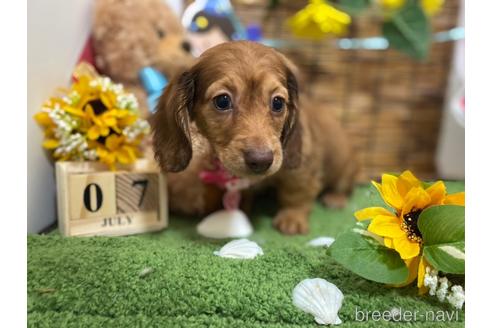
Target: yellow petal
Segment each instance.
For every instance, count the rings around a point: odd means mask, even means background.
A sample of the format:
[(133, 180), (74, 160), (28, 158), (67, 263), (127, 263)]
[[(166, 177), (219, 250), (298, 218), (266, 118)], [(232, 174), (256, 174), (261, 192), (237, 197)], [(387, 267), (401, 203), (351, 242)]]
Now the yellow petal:
[(451, 194), (446, 196), (443, 203), (449, 205), (458, 205), (465, 206), (465, 192), (458, 192), (460, 193)]
[(99, 118), (96, 116), (95, 115), (92, 119), (95, 124), (101, 127), (105, 126), (104, 125), (104, 122)]
[(101, 126), (100, 128), (100, 132), (101, 136), (105, 136), (109, 135), (110, 131), (110, 129), (106, 126)]
[(83, 117), (87, 116), (86, 115), (86, 113), (80, 109), (73, 107), (68, 106), (64, 106), (64, 111), (65, 111), (76, 116)]
[(383, 174), (382, 179), (381, 192), (382, 190), (382, 196), (386, 203), (395, 209), (400, 210), (403, 206), (403, 199), (398, 190), (397, 184), (398, 178), (392, 175), (388, 174)]
[(398, 177), (397, 182), (397, 186), (399, 194), (403, 197), (414, 187), (418, 187), (422, 186), (422, 184), (420, 180), (415, 177), (411, 171), (407, 170), (406, 170)]
[(369, 231), (377, 235), (386, 237), (397, 238), (406, 237), (406, 233), (401, 229), (398, 219), (394, 216), (384, 216), (380, 215), (373, 219), (367, 229)]
[(111, 126), (111, 130), (112, 128), (116, 133), (121, 134), (122, 132), (122, 131), (116, 124), (115, 126)]
[(110, 170), (114, 171), (116, 168), (115, 163), (116, 157), (114, 153), (108, 153), (106, 157), (102, 160), (103, 162), (103, 163), (107, 164), (110, 169)]
[(400, 238), (394, 238), (393, 241), (395, 248), (395, 250), (399, 253), (401, 258), (405, 260), (405, 259), (409, 259), (419, 255), (420, 251), (420, 247), (419, 243), (410, 241), (406, 236), (404, 236)]
[(420, 259), (419, 263), (418, 272), (418, 276), (417, 285), (419, 289), (419, 294), (422, 295), (428, 292), (428, 288), (424, 286), (425, 270), (429, 265), (425, 260), (423, 256)]
[(423, 256), (422, 256), (419, 262), (418, 275), (418, 280), (417, 285), (419, 288), (423, 286), (425, 276), (425, 272), (426, 262)]
[(378, 0), (378, 4), (384, 8), (385, 9), (389, 10), (393, 10), (397, 9), (401, 7), (405, 4), (405, 0)]
[(47, 149), (53, 149), (58, 147), (59, 145), (59, 141), (55, 139), (48, 139), (43, 142), (43, 147)]
[(392, 239), (393, 238), (384, 238), (384, 243), (387, 248), (389, 248), (394, 249), (394, 245)]
[(119, 162), (123, 164), (127, 164), (131, 163), (131, 160), (126, 151), (120, 150), (115, 153), (118, 161)]
[(107, 150), (104, 149), (100, 147), (99, 146), (96, 150), (96, 152), (99, 158), (105, 158), (108, 154)]
[(117, 121), (116, 118), (113, 117), (108, 115), (105, 115), (102, 119), (103, 124), (104, 124), (111, 127), (112, 126), (116, 125)]
[(377, 189), (381, 196), (382, 198), (383, 196), (381, 184), (376, 182), (377, 181), (371, 181), (371, 182), (376, 189)]
[(94, 111), (91, 105), (89, 104), (88, 103), (85, 107), (85, 110), (87, 114), (90, 119), (94, 119), (95, 117)]
[(446, 195), (446, 188), (445, 184), (441, 181), (438, 181), (426, 189), (426, 191), (429, 195), (431, 198), (430, 204), (434, 205), (438, 205), (442, 204)]
[(124, 148), (127, 153), (132, 163), (133, 162), (136, 160), (136, 153), (134, 148), (130, 146), (126, 145), (122, 147)]
[(94, 140), (98, 139), (100, 135), (100, 131), (98, 126), (94, 125), (88, 130), (87, 135), (90, 140)]
[(48, 113), (44, 112), (39, 112), (34, 115), (34, 119), (38, 122), (37, 123), (43, 126), (48, 126), (53, 124), (53, 122), (49, 116)]
[(426, 207), (430, 204), (431, 198), (427, 192), (421, 187), (414, 187), (406, 194), (404, 202), (404, 206), (402, 210), (402, 216), (410, 212), (415, 209), (422, 209)]
[(432, 16), (434, 15), (441, 10), (445, 0), (420, 0), (421, 7), (428, 16)]
[(133, 124), (137, 119), (137, 116), (133, 115), (129, 116), (127, 116), (123, 118), (119, 119), (119, 125), (121, 126), (125, 126)]
[(106, 94), (105, 93), (101, 93), (100, 97), (101, 101), (107, 109), (114, 107), (110, 97)]
[(115, 116), (118, 118), (123, 118), (132, 114), (130, 111), (126, 110), (115, 110)]
[(368, 207), (355, 212), (354, 215), (358, 221), (375, 218), (378, 215), (385, 215), (389, 216), (393, 215), (391, 212), (386, 209), (382, 207)]
[(111, 151), (115, 151), (119, 146), (122, 141), (122, 139), (117, 136), (118, 135), (112, 134), (110, 136), (106, 138), (105, 143), (106, 147)]
[(104, 159), (104, 162), (110, 165), (114, 163), (116, 159), (116, 157), (114, 153), (110, 153), (108, 152)]

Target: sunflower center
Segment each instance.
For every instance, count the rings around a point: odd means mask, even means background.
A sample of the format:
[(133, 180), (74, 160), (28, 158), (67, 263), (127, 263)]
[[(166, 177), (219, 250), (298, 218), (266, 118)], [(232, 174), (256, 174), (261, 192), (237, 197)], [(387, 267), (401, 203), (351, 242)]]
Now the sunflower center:
[(95, 115), (99, 115), (103, 113), (108, 110), (108, 109), (100, 99), (94, 99), (96, 100), (89, 101), (88, 104), (90, 104), (92, 106)]
[(411, 241), (420, 242), (422, 241), (422, 235), (418, 228), (418, 220), (419, 216), (422, 211), (421, 209), (416, 209), (409, 212), (403, 216), (403, 221), (401, 225), (402, 229), (406, 232), (407, 236)]

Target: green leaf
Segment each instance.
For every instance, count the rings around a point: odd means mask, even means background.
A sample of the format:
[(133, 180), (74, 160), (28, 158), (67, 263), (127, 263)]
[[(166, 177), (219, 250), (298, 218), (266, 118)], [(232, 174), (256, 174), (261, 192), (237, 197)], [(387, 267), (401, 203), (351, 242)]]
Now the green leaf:
[(440, 206), (433, 206), (426, 209), (419, 215), (418, 224), (419, 231), (422, 233), (423, 243), (428, 246), (464, 241), (465, 237), (465, 207), (457, 205), (442, 205)]
[(446, 273), (461, 274), (465, 274), (465, 253), (464, 249), (465, 245), (464, 241), (459, 242), (436, 245), (426, 246), (425, 245), (423, 253), (425, 258), (432, 266), (438, 270)]
[(364, 10), (370, 5), (370, 1), (368, 0), (339, 0), (337, 3), (337, 7), (341, 10), (345, 11), (351, 15), (355, 15), (359, 14)]
[(388, 39), (390, 46), (411, 56), (418, 59), (422, 59), (426, 57), (429, 50), (431, 38), (431, 31), (429, 22), (425, 14), (416, 1), (407, 1), (407, 4), (399, 11), (392, 16), (390, 20), (383, 23), (383, 35)]
[(267, 8), (270, 10), (274, 9), (278, 6), (280, 5), (280, 0), (270, 0)]
[(418, 220), (418, 226), (423, 238), (423, 253), (426, 260), (435, 268), (440, 271), (447, 273), (464, 274), (465, 270), (465, 254), (464, 250), (465, 240), (465, 207), (456, 205), (443, 205), (441, 206), (433, 206), (428, 208), (421, 213)]
[(392, 284), (400, 284), (406, 281), (409, 273), (407, 267), (397, 252), (384, 246), (381, 238), (366, 231), (364, 225), (357, 224), (354, 228), (340, 235), (333, 244), (329, 248), (330, 255), (339, 263), (346, 268), (366, 279), (381, 283)]

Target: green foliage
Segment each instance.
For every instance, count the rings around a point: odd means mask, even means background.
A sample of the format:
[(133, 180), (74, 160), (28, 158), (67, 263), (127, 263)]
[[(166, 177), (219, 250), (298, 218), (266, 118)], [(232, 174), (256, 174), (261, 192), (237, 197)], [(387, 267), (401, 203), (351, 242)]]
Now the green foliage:
[(383, 23), (382, 31), (384, 36), (388, 39), (390, 46), (411, 56), (418, 59), (422, 59), (426, 57), (429, 50), (431, 39), (431, 33), (429, 21), (421, 8), (416, 1), (407, 1), (407, 3), (401, 10), (397, 12), (387, 21)]
[(426, 260), (435, 268), (440, 271), (447, 273), (464, 274), (465, 270), (465, 207), (454, 205), (443, 205), (441, 206), (434, 206), (427, 209), (422, 212), (419, 217), (418, 226), (422, 234), (424, 247), (423, 253)]
[(465, 207), (457, 205), (442, 205), (440, 206), (433, 206), (426, 209), (420, 214), (418, 222), (418, 228), (422, 234), (425, 245), (433, 245), (463, 241), (465, 237)]
[(337, 3), (337, 7), (344, 11), (345, 11), (351, 15), (357, 15), (361, 13), (363, 11), (370, 5), (370, 1), (368, 0), (339, 0)]
[(376, 235), (374, 236), (358, 223), (355, 227), (339, 236), (329, 249), (330, 255), (339, 263), (346, 268), (359, 275), (369, 280), (389, 284), (399, 284), (405, 282), (408, 276), (408, 270), (403, 261), (397, 252), (384, 246)]
[(460, 274), (465, 274), (465, 254), (464, 249), (465, 245), (464, 241), (460, 241), (460, 242), (436, 245), (426, 246), (424, 248), (424, 257), (432, 266), (440, 271), (447, 273)]

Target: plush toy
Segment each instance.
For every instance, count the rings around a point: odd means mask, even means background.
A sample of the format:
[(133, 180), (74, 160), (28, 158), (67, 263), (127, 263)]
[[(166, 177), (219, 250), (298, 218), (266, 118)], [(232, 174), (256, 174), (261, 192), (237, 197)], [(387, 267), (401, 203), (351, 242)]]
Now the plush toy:
[(151, 109), (147, 106), (155, 97), (155, 90), (145, 91), (144, 84), (148, 85), (149, 77), (145, 74), (159, 72), (166, 78), (170, 79), (176, 74), (190, 65), (193, 59), (190, 53), (190, 44), (185, 39), (185, 32), (178, 18), (170, 8), (161, 0), (96, 0), (92, 34), (92, 40), (97, 68), (116, 82), (121, 83), (131, 92), (136, 95), (143, 113), (144, 117), (148, 117)]
[(188, 30), (188, 38), (192, 46), (192, 52), (194, 56), (199, 57), (205, 50), (221, 43), (233, 40), (242, 40), (247, 38), (247, 34), (234, 12), (233, 8), (229, 0), (194, 0), (186, 9), (183, 14), (182, 23)]

